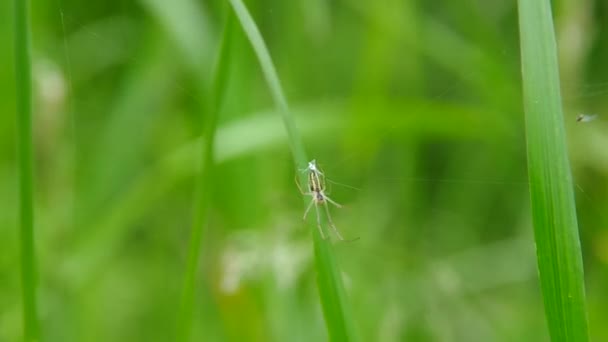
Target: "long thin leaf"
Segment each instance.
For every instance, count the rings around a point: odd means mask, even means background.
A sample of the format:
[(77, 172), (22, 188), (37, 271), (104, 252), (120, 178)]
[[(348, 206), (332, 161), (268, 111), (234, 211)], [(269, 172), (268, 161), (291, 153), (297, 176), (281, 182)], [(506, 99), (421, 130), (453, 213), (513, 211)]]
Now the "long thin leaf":
[[(330, 339), (334, 341), (350, 341), (355, 338), (352, 320), (347, 304), (346, 295), (341, 276), (341, 272), (336, 262), (331, 243), (321, 237), (319, 231), (315, 228), (313, 229), (315, 262), (318, 274), (318, 287)], [(263, 39), (253, 19), (244, 4), (241, 0), (231, 0), (230, 2), (254, 50), (276, 106), (282, 117), (284, 125), (287, 131), (289, 143), (297, 170), (306, 165), (308, 160), (302, 139), (294, 121), (271, 58)], [(302, 185), (306, 183), (306, 178), (303, 172), (300, 177)], [(307, 204), (310, 198), (305, 198)]]
[(584, 276), (572, 184), (572, 178), (567, 153), (565, 131), (562, 111), (557, 57), (550, 2), (549, 0), (519, 0), (519, 16), (527, 143), (528, 149), (528, 168), (530, 183), (531, 201), (541, 288), (551, 337), (553, 341), (572, 341), (583, 342), (588, 340), (587, 322), (584, 285)]
[(195, 208), (188, 251), (188, 258), (180, 308), (178, 335), (179, 341), (188, 341), (190, 337), (192, 322), (194, 299), (194, 291), (196, 283), (196, 277), (201, 252), (204, 229), (207, 224), (211, 200), (212, 186), (214, 182), (214, 169), (213, 154), (215, 137), (218, 119), (229, 71), (229, 61), (232, 32), (232, 13), (228, 12), (225, 28), (215, 71), (214, 80), (212, 86), (209, 106), (203, 121), (202, 145), (200, 153), (200, 170), (197, 176)]
[(36, 298), (37, 280), (34, 241), (33, 179), (32, 105), (31, 54), (30, 49), (29, 4), (28, 0), (14, 0), (14, 6), (15, 28), (14, 32), (16, 85), (16, 100), (18, 131), (19, 178), (20, 194), (20, 236), (22, 292), (24, 335), (24, 341), (35, 341), (39, 339), (39, 333)]

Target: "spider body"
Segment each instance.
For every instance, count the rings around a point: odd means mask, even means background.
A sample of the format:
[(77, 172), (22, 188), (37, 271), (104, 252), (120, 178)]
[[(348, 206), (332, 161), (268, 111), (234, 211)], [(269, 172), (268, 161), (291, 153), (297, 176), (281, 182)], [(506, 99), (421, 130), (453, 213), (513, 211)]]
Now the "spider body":
[(343, 241), (349, 241), (344, 239), (335, 226), (331, 217), (329, 209), (328, 202), (341, 209), (342, 206), (327, 196), (326, 191), (324, 175), (316, 166), (315, 160), (308, 163), (308, 167), (302, 171), (304, 172), (308, 172), (308, 192), (304, 192), (296, 178), (296, 183), (302, 194), (311, 196), (312, 198), (303, 216), (305, 220), (310, 210), (314, 205), (317, 216), (317, 225), (321, 236), (324, 240), (326, 238), (322, 228), (319, 207), (320, 206), (324, 207), (329, 225), (338, 238)]

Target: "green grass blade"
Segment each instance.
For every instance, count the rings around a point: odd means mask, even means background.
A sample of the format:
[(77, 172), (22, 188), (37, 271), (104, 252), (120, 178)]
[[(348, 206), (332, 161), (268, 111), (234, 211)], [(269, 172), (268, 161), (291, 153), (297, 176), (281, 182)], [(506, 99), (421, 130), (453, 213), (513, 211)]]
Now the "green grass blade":
[(217, 124), (223, 96), (225, 92), (229, 71), (229, 65), (232, 32), (232, 13), (228, 12), (227, 18), (217, 62), (208, 106), (203, 121), (202, 145), (199, 158), (200, 169), (196, 178), (196, 194), (194, 214), (188, 251), (187, 263), (180, 307), (180, 313), (178, 325), (178, 341), (189, 341), (193, 317), (194, 291), (196, 283), (196, 278), (202, 246), (203, 233), (206, 226), (211, 199), (212, 188), (214, 183), (214, 172), (213, 153)]
[(242, 1), (237, 0), (233, 1), (230, 1), (244, 31), (252, 46), (259, 61), (264, 76), (269, 88), (277, 109), (282, 116), (288, 136), (290, 147), (294, 157), (296, 165), (300, 167), (304, 167), (308, 161), (303, 142), (297, 128), (289, 109), (288, 104), (276, 71), (273, 65), (272, 60), (261, 35), (253, 19)]
[(18, 133), (19, 178), (20, 194), (20, 237), (23, 310), (24, 341), (35, 341), (39, 339), (39, 332), (36, 299), (37, 278), (36, 269), (34, 241), (33, 181), (32, 104), (31, 54), (30, 49), (29, 4), (28, 0), (14, 0), (14, 7), (15, 27), (14, 31), (15, 47), (16, 98)]
[(530, 183), (531, 201), (541, 287), (551, 339), (555, 341), (575, 341), (580, 342), (588, 340), (587, 322), (584, 286), (584, 276), (572, 184), (572, 178), (567, 153), (565, 131), (562, 111), (556, 47), (550, 4), (550, 0), (518, 0), (526, 128), (528, 152), (528, 168)]
[[(350, 341), (355, 339), (352, 320), (350, 311), (347, 307), (346, 295), (341, 276), (341, 272), (338, 266), (329, 240), (324, 240), (316, 228), (313, 227), (315, 263), (318, 274), (318, 286), (326, 323), (330, 340), (335, 341)], [(276, 106), (283, 119), (284, 125), (287, 131), (289, 143), (297, 169), (305, 166), (308, 160), (302, 139), (290, 111), (276, 71), (273, 65), (269, 52), (255, 23), (244, 4), (241, 0), (231, 0), (230, 2), (239, 21), (254, 50)], [(300, 184), (306, 184), (306, 174), (300, 173)], [(310, 199), (306, 197), (305, 201), (306, 205)]]

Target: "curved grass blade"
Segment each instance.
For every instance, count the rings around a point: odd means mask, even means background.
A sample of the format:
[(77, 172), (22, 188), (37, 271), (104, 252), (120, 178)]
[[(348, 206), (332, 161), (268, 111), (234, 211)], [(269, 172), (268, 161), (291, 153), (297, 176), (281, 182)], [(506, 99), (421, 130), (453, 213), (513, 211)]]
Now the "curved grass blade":
[(205, 112), (200, 159), (200, 169), (197, 177), (195, 206), (188, 251), (187, 263), (180, 307), (180, 314), (178, 324), (178, 341), (189, 341), (193, 317), (194, 291), (196, 283), (196, 276), (201, 252), (204, 229), (207, 224), (208, 214), (211, 201), (212, 186), (214, 182), (214, 170), (213, 154), (217, 123), (229, 73), (229, 65), (232, 31), (232, 14), (228, 12), (223, 37), (216, 65), (214, 78), (211, 91), (210, 102)]
[(32, 89), (29, 12), (29, 0), (14, 0), (14, 11), (15, 25), (14, 30), (17, 116), (20, 200), (20, 234), (21, 268), (24, 341), (39, 341), (39, 329), (36, 299), (37, 279), (34, 242), (33, 171), (32, 112)]
[(583, 342), (588, 340), (583, 268), (572, 184), (572, 178), (567, 153), (565, 131), (562, 111), (557, 57), (550, 2), (549, 0), (518, 0), (523, 83), (531, 201), (541, 288), (551, 337), (553, 341), (572, 341)]
[[(335, 341), (352, 341), (355, 336), (350, 312), (347, 308), (346, 295), (341, 276), (341, 272), (338, 266), (329, 240), (324, 240), (320, 235), (318, 229), (314, 228), (313, 232), (314, 240), (315, 262), (318, 275), (318, 286), (326, 323), (330, 340)], [(308, 160), (302, 139), (290, 111), (276, 71), (267, 48), (255, 23), (244, 4), (241, 0), (230, 0), (232, 7), (244, 31), (254, 50), (276, 106), (282, 117), (284, 125), (287, 131), (290, 148), (295, 162), (296, 170), (307, 165)], [(306, 184), (306, 173), (299, 173), (301, 184)], [(304, 201), (308, 205), (308, 197)]]

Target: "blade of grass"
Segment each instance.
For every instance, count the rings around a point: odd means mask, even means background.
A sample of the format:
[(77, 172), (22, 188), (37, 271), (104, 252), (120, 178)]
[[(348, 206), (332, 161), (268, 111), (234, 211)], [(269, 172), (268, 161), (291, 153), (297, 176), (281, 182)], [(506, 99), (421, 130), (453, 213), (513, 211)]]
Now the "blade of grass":
[(16, 101), (18, 132), (19, 181), (20, 191), (20, 234), (21, 268), (24, 341), (35, 341), (39, 339), (39, 332), (36, 297), (37, 280), (34, 241), (33, 183), (32, 103), (31, 56), (30, 46), (29, 1), (25, 0), (14, 0), (14, 7), (15, 26), (14, 31), (16, 84)]
[(553, 341), (572, 341), (583, 342), (588, 340), (587, 322), (584, 285), (584, 275), (572, 184), (572, 178), (567, 153), (561, 101), (558, 65), (550, 2), (549, 0), (519, 0), (518, 2), (526, 130), (531, 200), (540, 282), (550, 334)]
[(229, 65), (232, 31), (232, 13), (228, 12), (225, 27), (216, 65), (215, 73), (210, 96), (210, 102), (203, 121), (202, 143), (199, 158), (199, 170), (196, 180), (196, 193), (194, 214), (188, 251), (187, 263), (180, 307), (180, 314), (178, 324), (178, 341), (189, 341), (193, 317), (194, 292), (204, 229), (207, 224), (214, 176), (213, 152), (217, 123), (226, 86), (229, 70)]
[[(322, 238), (316, 227), (313, 231), (315, 262), (318, 275), (317, 281), (322, 305), (329, 336), (331, 341), (350, 341), (355, 339), (351, 313), (347, 306), (346, 294), (341, 277), (341, 272), (337, 264), (330, 241)], [(289, 144), (294, 160), (296, 170), (306, 165), (308, 160), (305, 149), (304, 144), (291, 113), (279, 79), (268, 50), (260, 33), (254, 21), (243, 2), (239, 0), (230, 0), (232, 7), (240, 23), (254, 50), (278, 111), (281, 115), (287, 132)], [(306, 184), (306, 175), (302, 172), (299, 176), (301, 184)], [(305, 203), (308, 204), (309, 199), (305, 197)]]
[(306, 165), (308, 160), (302, 140), (289, 110), (288, 104), (270, 55), (266, 47), (262, 37), (253, 19), (249, 13), (243, 2), (238, 0), (234, 1), (230, 0), (231, 4), (245, 33), (251, 44), (258, 59), (265, 79), (269, 88), (277, 109), (282, 116), (283, 122), (287, 131), (290, 146), (296, 165), (302, 166)]

